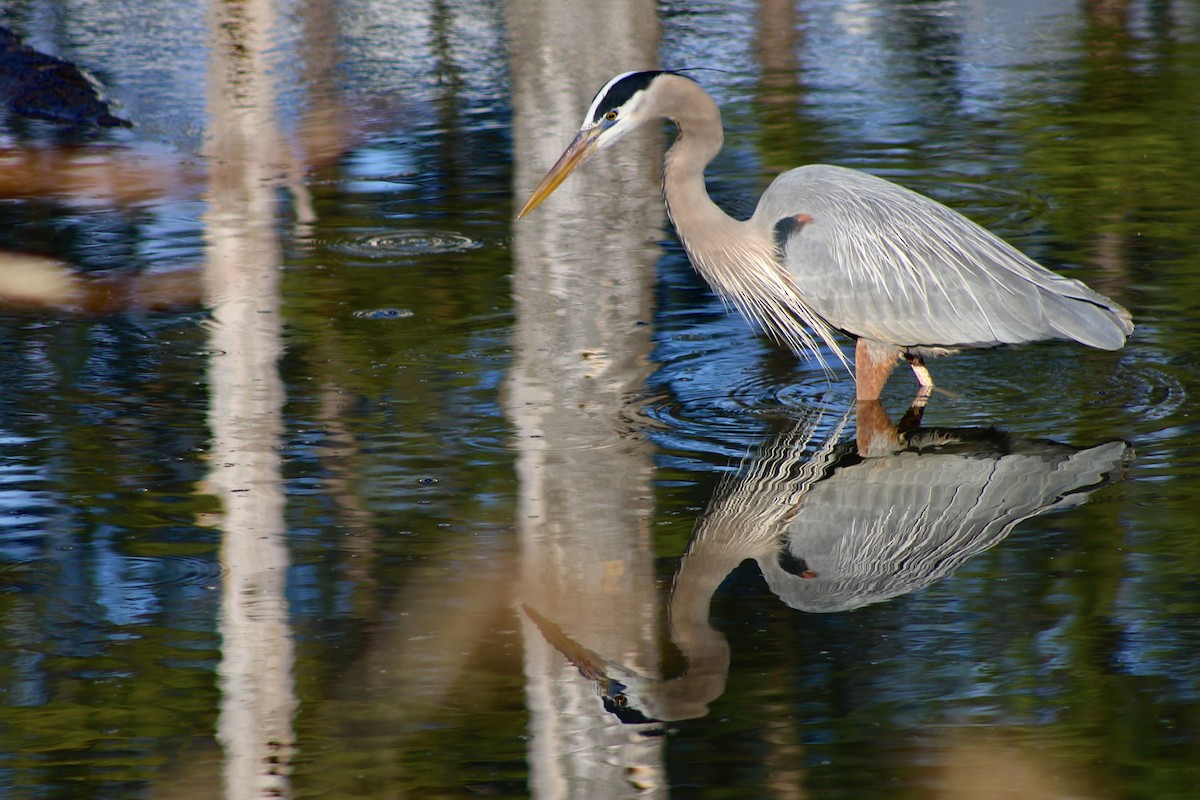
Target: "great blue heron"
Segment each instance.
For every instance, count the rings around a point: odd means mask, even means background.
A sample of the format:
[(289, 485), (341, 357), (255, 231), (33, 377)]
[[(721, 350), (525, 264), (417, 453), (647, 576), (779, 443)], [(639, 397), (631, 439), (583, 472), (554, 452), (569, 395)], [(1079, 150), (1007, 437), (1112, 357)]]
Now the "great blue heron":
[(824, 365), (815, 335), (846, 363), (833, 337), (836, 330), (855, 337), (855, 389), (859, 400), (875, 400), (901, 356), (911, 364), (924, 396), (934, 386), (923, 359), (959, 350), (1058, 338), (1108, 350), (1120, 349), (1133, 328), (1129, 311), (1080, 282), (1052, 273), (970, 220), (932, 199), (865, 172), (828, 165), (810, 165), (787, 171), (772, 181), (749, 220), (737, 221), (718, 208), (706, 193), (703, 171), (723, 145), (723, 129), (718, 105), (694, 80), (675, 71), (638, 71), (615, 76), (597, 94), (576, 137), (534, 191), (517, 217), (528, 215), (588, 158), (648, 121), (665, 118), (676, 123), (680, 134), (666, 154), (663, 187), (668, 213), (695, 268), (716, 291), (797, 353), (810, 352)]

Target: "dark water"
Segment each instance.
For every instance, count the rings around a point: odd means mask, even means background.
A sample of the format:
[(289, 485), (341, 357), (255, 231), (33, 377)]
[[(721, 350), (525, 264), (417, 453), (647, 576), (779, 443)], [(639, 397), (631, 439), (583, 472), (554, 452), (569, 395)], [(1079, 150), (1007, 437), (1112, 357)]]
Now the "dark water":
[[(292, 797), (1185, 798), (1200, 796), (1200, 440), (1198, 368), (1200, 10), (1192, 3), (505, 3), (316, 1), (278, 4), (0, 2), (0, 21), (35, 47), (91, 69), (135, 128), (101, 132), (9, 117), (0, 133), (0, 792), (4, 797)], [(663, 217), (657, 186), (663, 139), (652, 132), (590, 163), (527, 221), (512, 215), (576, 128), (594, 91), (617, 71), (654, 65), (720, 67), (695, 74), (725, 108), (726, 148), (708, 173), (713, 196), (743, 214), (777, 171), (816, 160), (865, 168), (947, 201), (1053, 268), (1089, 283), (1131, 309), (1138, 327), (1127, 348), (1111, 354), (1057, 342), (962, 355), (932, 364), (939, 384), (913, 451), (864, 460), (854, 444), (870, 428), (847, 377), (798, 360), (727, 313), (693, 272)], [(883, 402), (895, 422), (913, 386), (897, 372)]]

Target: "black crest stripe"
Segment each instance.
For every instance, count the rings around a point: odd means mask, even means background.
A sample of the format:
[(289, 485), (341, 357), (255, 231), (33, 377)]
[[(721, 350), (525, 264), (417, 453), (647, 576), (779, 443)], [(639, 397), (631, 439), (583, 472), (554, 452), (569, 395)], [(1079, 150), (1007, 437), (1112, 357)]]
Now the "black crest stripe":
[(595, 103), (595, 112), (591, 122), (597, 122), (610, 110), (621, 107), (637, 92), (645, 89), (654, 78), (664, 73), (664, 71), (644, 71), (630, 74), (613, 84), (599, 101)]

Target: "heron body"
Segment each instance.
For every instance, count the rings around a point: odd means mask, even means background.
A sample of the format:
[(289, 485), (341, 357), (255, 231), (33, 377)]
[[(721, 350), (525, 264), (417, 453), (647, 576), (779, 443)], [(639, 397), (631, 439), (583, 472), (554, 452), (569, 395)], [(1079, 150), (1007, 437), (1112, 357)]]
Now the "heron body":
[(876, 400), (898, 359), (907, 358), (926, 394), (933, 384), (923, 359), (964, 349), (1062, 338), (1109, 351), (1120, 348), (1134, 328), (1127, 310), (1081, 283), (1046, 270), (1004, 241), (944, 205), (891, 182), (860, 171), (828, 165), (809, 165), (785, 172), (772, 181), (749, 220), (734, 220), (711, 201), (704, 186), (704, 169), (722, 148), (723, 132), (719, 107), (693, 79), (675, 72), (649, 71), (617, 75), (598, 93), (575, 140), (535, 190), (518, 216), (529, 214), (586, 158), (648, 121), (665, 118), (676, 123), (680, 133), (665, 157), (663, 189), (669, 215), (695, 268), (721, 296), (798, 353), (811, 352), (823, 365), (818, 339), (844, 360), (833, 336), (838, 331), (856, 338), (855, 373), (857, 399)]

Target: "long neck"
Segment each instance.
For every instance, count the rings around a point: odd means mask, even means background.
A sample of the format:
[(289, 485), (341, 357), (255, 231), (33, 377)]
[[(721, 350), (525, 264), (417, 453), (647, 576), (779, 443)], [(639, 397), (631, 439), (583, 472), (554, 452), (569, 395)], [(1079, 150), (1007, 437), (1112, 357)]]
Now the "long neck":
[(660, 114), (676, 123), (680, 132), (666, 156), (663, 185), (668, 212), (694, 267), (716, 292), (794, 351), (812, 353), (822, 365), (826, 364), (814, 337), (804, 328), (808, 326), (846, 363), (834, 340), (832, 330), (807, 305), (780, 260), (773, 233), (751, 221), (740, 222), (727, 215), (712, 202), (705, 188), (703, 172), (722, 147), (723, 133), (720, 112), (715, 102), (693, 80), (667, 74), (651, 85), (659, 94), (653, 99)]
[(723, 134), (720, 112), (716, 104), (696, 83), (673, 75), (667, 98), (660, 100), (661, 114), (677, 124), (680, 134), (666, 155), (663, 185), (668, 212), (694, 267), (721, 297), (737, 306), (743, 314), (796, 349), (811, 349), (804, 341), (805, 333), (794, 324), (795, 316), (807, 319), (790, 277), (780, 266), (772, 234), (730, 217), (712, 202), (706, 190), (702, 171), (721, 149)]
[(713, 203), (706, 190), (703, 171), (721, 149), (723, 142), (723, 129), (719, 107), (699, 85), (684, 77), (668, 76), (671, 83), (669, 100), (664, 103), (663, 114), (678, 126), (678, 137), (666, 154), (663, 187), (668, 212), (684, 245), (703, 274), (705, 270), (704, 264), (713, 260), (709, 253), (714, 243), (737, 238), (734, 229), (740, 225)]

